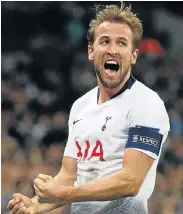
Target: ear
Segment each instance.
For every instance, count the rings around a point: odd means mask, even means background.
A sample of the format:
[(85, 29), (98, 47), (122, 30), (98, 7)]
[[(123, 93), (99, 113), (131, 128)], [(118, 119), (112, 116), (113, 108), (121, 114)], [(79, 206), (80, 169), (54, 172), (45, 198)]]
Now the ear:
[(136, 64), (137, 59), (139, 51), (138, 49), (134, 49), (132, 53), (132, 57), (131, 62), (132, 64)]
[(94, 56), (93, 47), (90, 45), (88, 45), (88, 57), (89, 61), (93, 61), (94, 60)]

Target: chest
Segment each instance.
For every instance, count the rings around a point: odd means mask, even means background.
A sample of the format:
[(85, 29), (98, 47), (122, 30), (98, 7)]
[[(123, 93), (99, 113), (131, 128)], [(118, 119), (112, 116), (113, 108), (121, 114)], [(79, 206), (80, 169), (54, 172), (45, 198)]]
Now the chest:
[(126, 108), (121, 108), (121, 106), (120, 105), (116, 106), (111, 104), (112, 105), (108, 105), (96, 108), (88, 108), (80, 110), (76, 115), (74, 120), (73, 123), (73, 132), (75, 137), (83, 137), (91, 135), (104, 136), (106, 135), (109, 136), (119, 131), (119, 132), (123, 130), (127, 125), (127, 119), (128, 109)]
[(115, 157), (115, 155), (120, 156), (120, 159), (124, 149), (127, 138), (128, 130), (127, 118), (128, 112), (128, 108), (123, 107), (119, 104), (114, 103), (109, 105), (101, 106), (95, 108), (89, 107), (84, 108), (76, 114), (73, 126), (73, 135), (78, 151), (78, 157), (81, 157), (85, 159), (89, 156), (95, 156), (101, 158), (101, 160), (106, 159), (111, 157)]

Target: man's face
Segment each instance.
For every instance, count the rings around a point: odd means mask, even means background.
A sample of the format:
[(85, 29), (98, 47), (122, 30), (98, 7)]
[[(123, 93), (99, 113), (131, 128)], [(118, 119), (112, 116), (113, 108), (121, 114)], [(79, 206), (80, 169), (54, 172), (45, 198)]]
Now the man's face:
[(88, 46), (89, 60), (94, 62), (95, 67), (97, 76), (99, 80), (103, 85), (103, 86), (107, 88), (114, 89), (120, 86), (124, 79), (127, 73), (131, 71), (131, 64), (135, 64), (137, 57), (138, 53), (138, 49), (133, 49), (132, 40), (132, 32), (130, 28), (127, 24), (123, 23), (107, 22), (102, 22), (95, 30), (95, 35), (94, 44)]

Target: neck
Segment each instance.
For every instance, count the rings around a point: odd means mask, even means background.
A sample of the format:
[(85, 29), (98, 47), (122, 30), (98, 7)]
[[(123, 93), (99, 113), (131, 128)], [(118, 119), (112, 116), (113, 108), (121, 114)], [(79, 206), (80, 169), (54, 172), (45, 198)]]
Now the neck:
[(125, 84), (130, 77), (131, 73), (132, 72), (128, 72), (123, 81), (119, 86), (113, 89), (110, 89), (103, 86), (103, 85), (97, 77), (97, 79), (98, 85), (100, 89), (100, 94), (98, 102), (98, 104), (101, 104), (111, 99)]

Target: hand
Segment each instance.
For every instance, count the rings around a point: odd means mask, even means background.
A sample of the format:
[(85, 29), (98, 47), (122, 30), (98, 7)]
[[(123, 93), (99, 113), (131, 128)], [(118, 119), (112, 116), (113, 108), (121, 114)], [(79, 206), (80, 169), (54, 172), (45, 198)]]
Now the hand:
[(13, 199), (9, 201), (7, 208), (10, 210), (10, 214), (35, 214), (37, 213), (36, 209), (36, 205), (35, 207), (34, 204), (31, 199), (21, 194), (18, 193), (13, 195)]
[(43, 203), (64, 203), (64, 202), (61, 198), (63, 197), (64, 199), (65, 191), (66, 187), (64, 187), (59, 184), (57, 184), (52, 176), (41, 174), (39, 174), (37, 178), (34, 181), (34, 186), (35, 192), (38, 197), (38, 202)]

